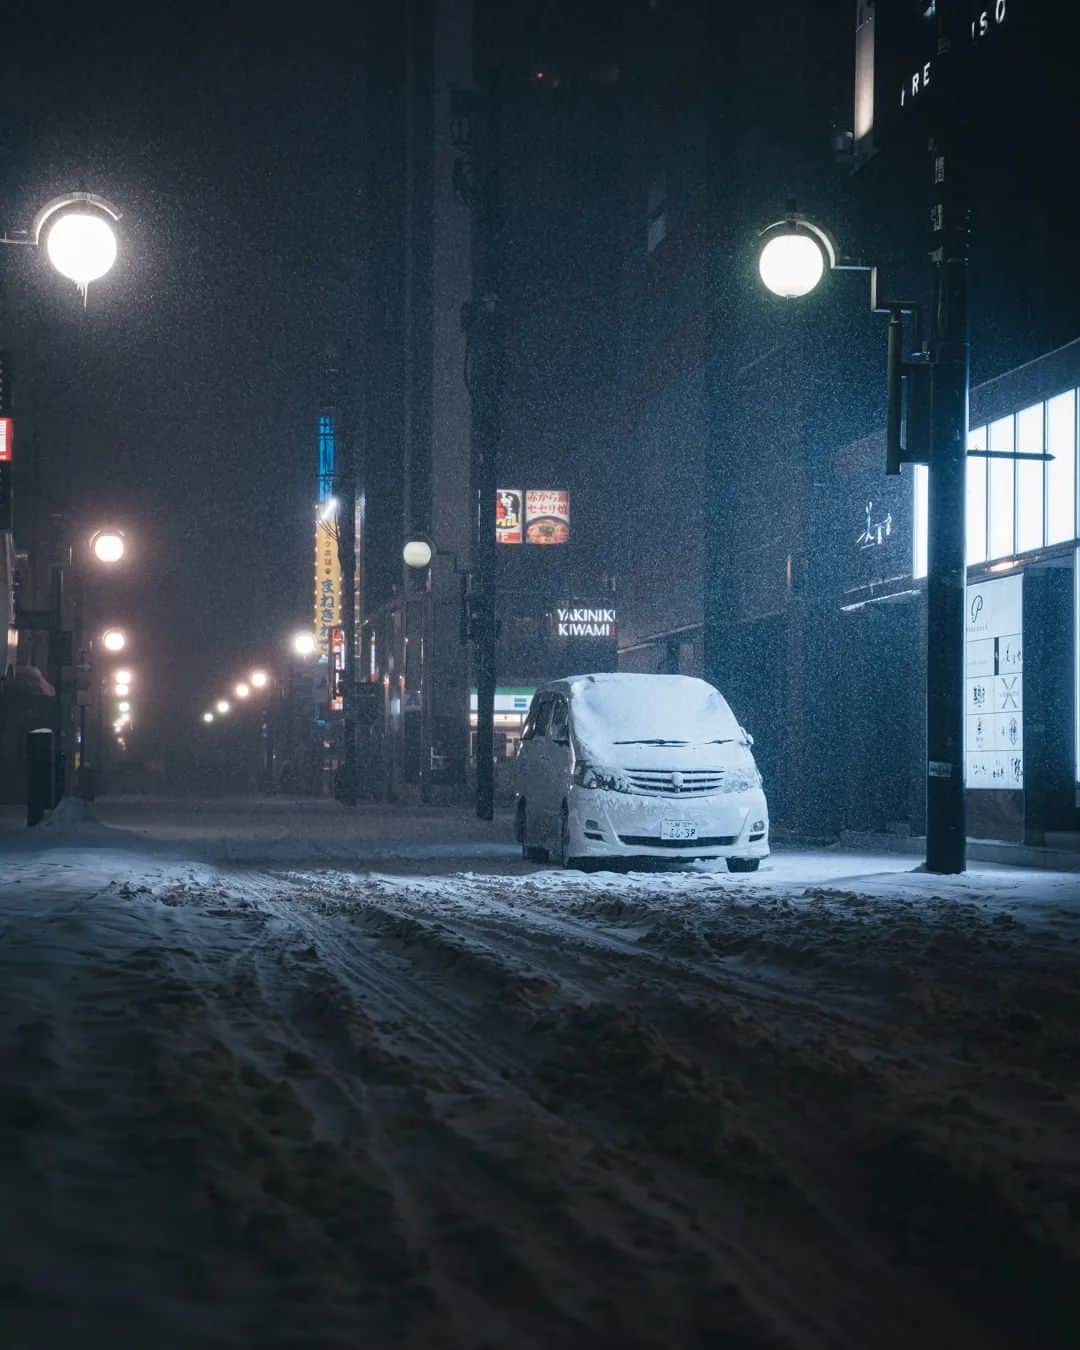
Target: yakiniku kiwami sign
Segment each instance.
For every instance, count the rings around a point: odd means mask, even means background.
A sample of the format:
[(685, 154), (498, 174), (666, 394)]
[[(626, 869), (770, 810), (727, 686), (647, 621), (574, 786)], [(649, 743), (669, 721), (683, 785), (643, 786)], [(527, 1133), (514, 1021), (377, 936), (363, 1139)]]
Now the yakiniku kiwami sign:
[(572, 638), (576, 637), (613, 639), (617, 637), (616, 611), (614, 607), (579, 607), (556, 608), (552, 615), (554, 635), (559, 638)]

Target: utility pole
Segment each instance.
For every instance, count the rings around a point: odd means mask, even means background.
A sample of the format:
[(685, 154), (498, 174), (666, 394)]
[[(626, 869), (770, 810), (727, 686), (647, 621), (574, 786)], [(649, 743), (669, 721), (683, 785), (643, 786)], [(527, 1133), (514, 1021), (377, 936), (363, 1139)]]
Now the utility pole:
[(930, 328), (930, 414), (927, 609), (927, 871), (950, 875), (966, 868), (966, 806), (964, 776), (964, 651), (966, 563), (966, 471), (970, 374), (968, 291), (969, 217), (964, 179), (965, 68), (971, 57), (959, 0), (939, 0), (937, 11), (937, 47), (934, 78), (941, 84), (936, 119), (929, 141), (932, 202), (930, 213), (930, 257), (933, 288)]
[(470, 614), (477, 696), (476, 779), (476, 815), (491, 821), (494, 813), (494, 711), (496, 680), (496, 544), (494, 514), (498, 484), (497, 468), (501, 437), (501, 400), (504, 360), (501, 302), (501, 93), (498, 71), (488, 71), (481, 92), (470, 101), (473, 142), (473, 296), (462, 312), (467, 342), (467, 381), (471, 402), (471, 494), (474, 510), (472, 548)]

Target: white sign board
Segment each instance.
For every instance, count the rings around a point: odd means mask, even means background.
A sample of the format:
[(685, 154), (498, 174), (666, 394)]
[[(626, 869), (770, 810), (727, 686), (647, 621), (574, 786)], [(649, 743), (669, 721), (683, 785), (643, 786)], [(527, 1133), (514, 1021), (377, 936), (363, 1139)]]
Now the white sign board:
[(1022, 789), (1024, 785), (1023, 767), (1023, 656), (1022, 617), (1023, 605), (1022, 574), (996, 579), (969, 586), (966, 593), (965, 650), (965, 781), (968, 789)]

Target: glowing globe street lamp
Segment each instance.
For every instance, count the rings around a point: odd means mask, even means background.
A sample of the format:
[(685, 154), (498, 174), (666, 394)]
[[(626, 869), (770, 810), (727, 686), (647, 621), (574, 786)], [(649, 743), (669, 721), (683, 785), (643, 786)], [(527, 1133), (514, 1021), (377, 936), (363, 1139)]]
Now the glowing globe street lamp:
[[(847, 271), (850, 265), (839, 263), (835, 242), (829, 232), (816, 222), (796, 211), (792, 205), (784, 218), (765, 227), (758, 235), (758, 272), (766, 288), (781, 298), (801, 298), (809, 294), (819, 285), (827, 270), (842, 268)], [(851, 270), (868, 270), (858, 266)]]
[(413, 569), (423, 569), (429, 567), (436, 550), (432, 541), (425, 536), (415, 536), (408, 539), (403, 546), (402, 554), (403, 560), (406, 566)]
[(118, 628), (111, 628), (104, 631), (101, 638), (102, 644), (107, 651), (117, 653), (125, 649), (127, 642), (126, 634)]
[(126, 550), (124, 535), (120, 531), (110, 530), (100, 530), (93, 535), (91, 541), (91, 548), (97, 560), (102, 563), (112, 565), (122, 560)]
[(59, 273), (75, 283), (85, 301), (89, 285), (109, 272), (116, 261), (118, 248), (114, 224), (122, 218), (119, 210), (107, 199), (97, 194), (79, 191), (66, 193), (50, 200), (37, 213), (28, 232), (21, 230), (0, 236), (0, 243), (38, 247), (43, 244), (50, 262)]
[(269, 681), (269, 677), (266, 671), (260, 669), (256, 669), (250, 673), (249, 679), (251, 686), (256, 689), (262, 689), (266, 687)]
[(228, 701), (224, 699), (216, 701), (215, 709), (218, 714), (224, 716), (230, 711), (230, 705)]
[(84, 294), (90, 283), (103, 277), (114, 265), (117, 255), (117, 243), (114, 231), (102, 216), (83, 212), (71, 212), (59, 216), (49, 230), (46, 239), (46, 248), (50, 261), (59, 272), (74, 282)]
[(202, 715), (202, 721), (206, 724), (210, 724), (215, 720), (213, 711), (206, 710)]
[(295, 654), (303, 658), (312, 656), (316, 649), (316, 640), (314, 634), (309, 631), (299, 631), (292, 637), (292, 648)]
[(245, 682), (238, 682), (234, 688), (234, 693), (237, 699), (244, 700), (250, 696), (251, 690), (249, 685)]

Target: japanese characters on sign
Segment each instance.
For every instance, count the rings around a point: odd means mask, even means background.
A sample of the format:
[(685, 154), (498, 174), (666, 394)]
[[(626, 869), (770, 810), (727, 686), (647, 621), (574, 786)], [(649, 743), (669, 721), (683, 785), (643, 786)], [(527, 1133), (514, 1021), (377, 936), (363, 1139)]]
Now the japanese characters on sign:
[(968, 789), (1023, 789), (1024, 783), (1022, 691), (1023, 679), (1022, 574), (969, 586), (966, 595), (965, 690), (966, 735), (965, 754), (965, 779)]
[(519, 489), (499, 489), (496, 497), (495, 526), (497, 544), (520, 544), (523, 539), (523, 492)]
[(568, 543), (570, 531), (570, 511), (569, 492), (564, 490), (547, 490), (529, 489), (525, 495), (525, 541), (531, 544), (554, 545)]
[(339, 712), (343, 710), (344, 704), (342, 689), (345, 667), (345, 639), (343, 626), (335, 625), (330, 628), (329, 637), (329, 646), (331, 675), (329, 683), (330, 692), (329, 707), (330, 712)]
[(496, 494), (495, 515), (496, 541), (503, 544), (564, 544), (568, 542), (570, 530), (570, 513), (569, 492), (565, 490), (537, 489), (499, 489)]
[(331, 525), (317, 519), (315, 533), (314, 631), (316, 638), (316, 652), (320, 659), (328, 659), (331, 629), (341, 623), (341, 575), (337, 544), (336, 531)]

